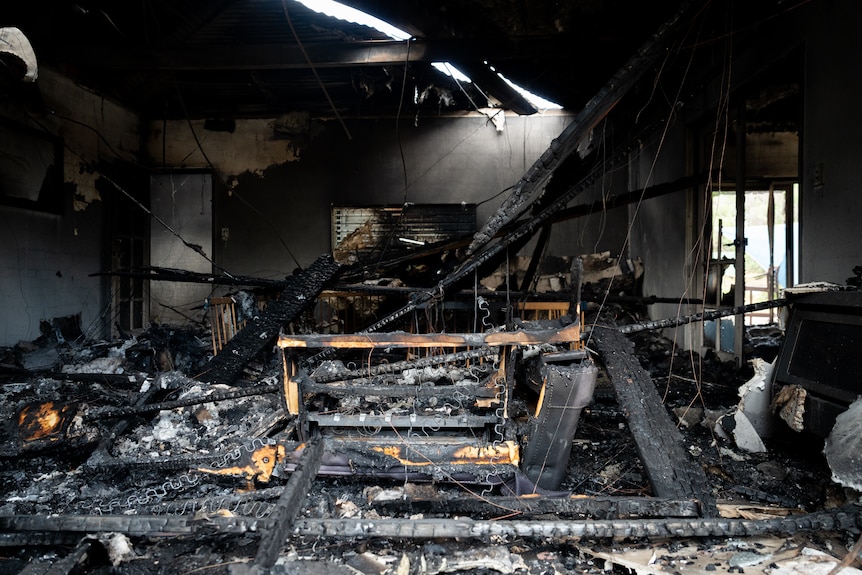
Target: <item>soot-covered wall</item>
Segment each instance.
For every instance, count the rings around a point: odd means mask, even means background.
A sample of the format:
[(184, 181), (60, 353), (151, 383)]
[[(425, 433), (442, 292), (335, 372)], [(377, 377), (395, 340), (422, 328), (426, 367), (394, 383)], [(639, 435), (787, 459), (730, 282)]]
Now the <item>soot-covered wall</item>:
[[(98, 182), (101, 175), (93, 168), (106, 162), (133, 161), (140, 147), (140, 128), (136, 116), (115, 103), (84, 89), (51, 69), (41, 68), (38, 80), (17, 98), (4, 99), (0, 116), (12, 132), (23, 130), (57, 140), (58, 144), (56, 167), (60, 167), (57, 210), (44, 211), (37, 206), (0, 204), (0, 301), (4, 302), (0, 326), (0, 346), (11, 346), (20, 341), (31, 341), (41, 336), (40, 325), (56, 318), (79, 317), (82, 331), (90, 338), (106, 337), (110, 318), (110, 291), (106, 280), (91, 275), (104, 269), (105, 245), (103, 236), (104, 200)], [(30, 153), (13, 143), (20, 155), (18, 167), (23, 182), (32, 169)]]
[[(205, 158), (185, 122), (154, 123), (148, 147), (154, 162), (168, 167), (200, 168), (212, 164), (216, 171), (214, 199), (215, 252), (218, 263), (233, 274), (281, 278), (330, 250), (330, 214), (332, 204), (387, 205), (464, 202), (478, 204), (477, 221), (481, 225), (498, 206), (508, 192), (495, 196), (516, 182), (572, 119), (568, 114), (554, 113), (524, 117), (508, 115), (501, 131), (484, 115), (474, 114), (407, 119), (349, 120), (350, 139), (336, 121), (315, 120), (297, 113), (273, 120), (238, 120), (231, 131), (208, 131), (203, 122), (193, 123)], [(228, 239), (222, 240), (222, 229)]]

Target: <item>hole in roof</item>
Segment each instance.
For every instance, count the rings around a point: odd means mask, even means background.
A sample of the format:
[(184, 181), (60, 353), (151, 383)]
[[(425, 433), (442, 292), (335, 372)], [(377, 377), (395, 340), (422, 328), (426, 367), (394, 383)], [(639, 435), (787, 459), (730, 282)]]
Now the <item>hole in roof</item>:
[(469, 77), (454, 66), (447, 62), (433, 62), (432, 66), (436, 69), (449, 76), (459, 82), (472, 83), (472, 81)]
[(382, 20), (364, 12), (331, 0), (296, 0), (301, 4), (314, 11), (339, 19), (373, 28), (397, 40), (406, 40), (410, 38), (410, 34)]
[[(300, 3), (313, 11), (346, 21), (370, 27), (397, 40), (407, 40), (411, 38), (410, 34), (376, 17), (356, 9), (331, 0), (296, 0)], [(495, 72), (510, 86), (519, 93), (529, 102), (538, 109), (542, 110), (555, 109), (563, 109), (560, 105), (539, 96), (514, 83), (500, 73), (492, 66), (485, 62), (491, 70)], [(469, 77), (448, 62), (436, 62), (432, 64), (436, 69), (460, 82), (472, 83)]]
[(511, 87), (525, 98), (527, 101), (538, 109), (542, 110), (557, 109), (562, 109), (562, 106), (556, 103), (541, 97), (512, 82), (501, 73), (497, 72), (498, 76), (503, 80)]

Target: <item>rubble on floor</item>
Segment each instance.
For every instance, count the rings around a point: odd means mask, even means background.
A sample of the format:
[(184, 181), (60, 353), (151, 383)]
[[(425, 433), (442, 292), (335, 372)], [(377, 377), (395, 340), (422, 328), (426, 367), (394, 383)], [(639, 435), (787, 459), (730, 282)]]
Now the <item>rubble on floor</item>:
[[(267, 572), (412, 574), (417, 573), (688, 573), (708, 571), (811, 575), (817, 552), (841, 559), (857, 538), (859, 526), (850, 510), (859, 494), (833, 481), (819, 441), (789, 431), (762, 438), (766, 451), (754, 452), (716, 434), (716, 420), (740, 409), (739, 387), (750, 380), (753, 369), (684, 351), (652, 331), (632, 335), (635, 355), (677, 426), (684, 452), (702, 471), (719, 518), (699, 517), (681, 501), (657, 497), (628, 417), (607, 374), (601, 371), (589, 404), (584, 407), (557, 490), (564, 497), (514, 498), (497, 485), (407, 475), (388, 480), (383, 474), (311, 477), (296, 512), (295, 527), (275, 553)], [(296, 417), (285, 402), (280, 356), (267, 349), (248, 360), (243, 375), (230, 385), (204, 382), (193, 376), (204, 372), (213, 351), (206, 333), (156, 325), (146, 333), (122, 341), (90, 343), (56, 342), (4, 351), (0, 405), (11, 415), (3, 424), (0, 478), (0, 572), (129, 573), (260, 573), (260, 547), (307, 461), (291, 458), (302, 449)], [(430, 366), (401, 372), (396, 364), (383, 362), (379, 377), (390, 371), (429, 395), (428, 408), (445, 408), (446, 398), (434, 399), (434, 387), (458, 387), (458, 377), (487, 377), (493, 373)], [(757, 524), (785, 535), (736, 538), (717, 534)], [(359, 356), (357, 367), (330, 361), (329, 379), (368, 369)], [(445, 532), (462, 536), (404, 538), (405, 532)], [(372, 396), (352, 407), (359, 414), (375, 407)], [(366, 535), (321, 536), (335, 528)], [(616, 309), (613, 315), (640, 319), (639, 312)], [(670, 530), (678, 534), (669, 540), (657, 536)], [(350, 385), (373, 385), (372, 377)], [(314, 405), (323, 418), (326, 402)], [(387, 527), (390, 517), (405, 523)]]

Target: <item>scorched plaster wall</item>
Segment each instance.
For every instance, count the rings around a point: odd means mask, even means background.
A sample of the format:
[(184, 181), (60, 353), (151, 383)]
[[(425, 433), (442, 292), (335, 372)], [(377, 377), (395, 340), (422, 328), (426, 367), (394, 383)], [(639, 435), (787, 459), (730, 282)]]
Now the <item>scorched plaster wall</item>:
[[(316, 120), (296, 113), (276, 119), (237, 121), (232, 132), (206, 130), (203, 122), (194, 122), (194, 136), (185, 122), (152, 123), (147, 150), (156, 164), (168, 167), (202, 168), (211, 163), (216, 170), (214, 223), (216, 261), (232, 274), (281, 278), (330, 250), (330, 216), (332, 204), (369, 205), (416, 203), (478, 203), (477, 220), (481, 225), (498, 206), (508, 192), (495, 196), (516, 182), (572, 119), (565, 113), (549, 113), (525, 117), (507, 115), (501, 132), (486, 116), (474, 114), (396, 119), (348, 119), (349, 138), (336, 120)], [(198, 136), (205, 159), (193, 137)]]
[(22, 340), (29, 341), (40, 337), (40, 321), (80, 314), (83, 331), (91, 337), (104, 337), (110, 294), (106, 280), (89, 275), (103, 270), (103, 199), (96, 185), (99, 175), (90, 167), (118, 160), (133, 161), (140, 146), (140, 130), (137, 117), (121, 107), (77, 85), (49, 69), (41, 68), (35, 87), (29, 86), (23, 97), (6, 99), (0, 114), (8, 121), (59, 137), (63, 143), (63, 206), (60, 214), (0, 205), (0, 299), (3, 309), (0, 319), (0, 345), (13, 345)]

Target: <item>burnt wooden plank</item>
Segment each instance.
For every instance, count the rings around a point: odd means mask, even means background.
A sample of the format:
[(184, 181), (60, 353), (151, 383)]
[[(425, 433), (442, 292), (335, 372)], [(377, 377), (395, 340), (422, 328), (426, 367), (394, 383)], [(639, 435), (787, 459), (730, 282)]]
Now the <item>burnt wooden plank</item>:
[(605, 519), (660, 517), (698, 517), (700, 513), (698, 502), (691, 500), (674, 500), (662, 498), (638, 497), (541, 497), (486, 496), (482, 497), (467, 497), (388, 499), (370, 502), (372, 507), (390, 514), (401, 513), (442, 513), (468, 515), (475, 519), (485, 515), (493, 517), (505, 512), (516, 514), (520, 518), (551, 514), (559, 518), (586, 517)]
[(326, 285), (334, 276), (340, 267), (329, 254), (319, 258), (303, 271), (287, 280), (287, 286), (282, 292), (280, 298), (268, 302), (265, 310), (258, 316), (249, 320), (246, 326), (235, 335), (207, 365), (203, 373), (196, 378), (206, 383), (219, 383), (230, 384), (238, 377), (246, 364), (258, 353), (267, 347), (271, 347), (278, 337), (282, 327), (294, 319), (304, 308), (312, 303)]
[(303, 451), (302, 458), (283, 491), (271, 518), (271, 527), (262, 537), (261, 543), (255, 561), (256, 565), (268, 569), (272, 567), (275, 563), (296, 517), (320, 468), (324, 451), (324, 443), (319, 439), (308, 444)]
[(595, 326), (592, 332), (592, 344), (599, 354), (605, 366), (621, 407), (626, 416), (640, 456), (654, 493), (658, 497), (678, 499), (696, 499), (701, 502), (703, 515), (709, 517), (716, 515), (714, 498), (711, 493), (704, 470), (691, 459), (683, 444), (681, 434), (672, 421), (648, 373), (640, 364), (634, 353), (634, 345), (615, 327)]

